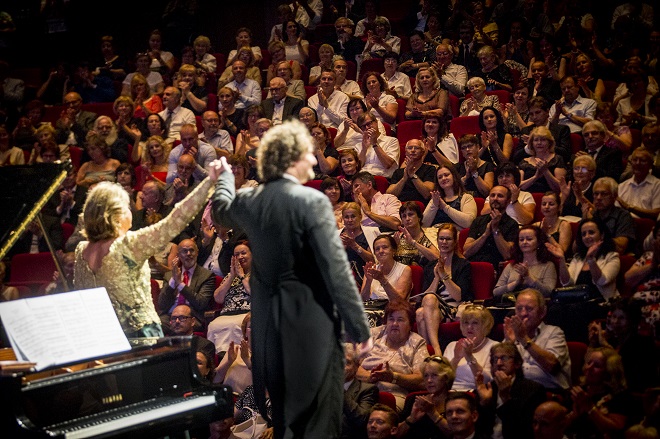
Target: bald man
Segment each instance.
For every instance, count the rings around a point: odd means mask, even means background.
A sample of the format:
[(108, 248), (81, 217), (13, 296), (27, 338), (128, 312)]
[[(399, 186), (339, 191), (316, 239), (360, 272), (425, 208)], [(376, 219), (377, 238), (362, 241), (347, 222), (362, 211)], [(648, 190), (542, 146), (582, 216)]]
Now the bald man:
[(272, 121), (274, 125), (280, 125), (284, 120), (296, 119), (300, 109), (304, 106), (304, 102), (297, 98), (287, 95), (287, 85), (285, 80), (280, 77), (275, 77), (269, 82), (270, 92), (270, 97), (262, 101), (261, 105), (264, 111), (265, 117)]
[(567, 426), (567, 422), (566, 417), (569, 411), (556, 401), (548, 401), (539, 405), (536, 409), (533, 416), (533, 430), (535, 439), (562, 439), (566, 438), (564, 432)]

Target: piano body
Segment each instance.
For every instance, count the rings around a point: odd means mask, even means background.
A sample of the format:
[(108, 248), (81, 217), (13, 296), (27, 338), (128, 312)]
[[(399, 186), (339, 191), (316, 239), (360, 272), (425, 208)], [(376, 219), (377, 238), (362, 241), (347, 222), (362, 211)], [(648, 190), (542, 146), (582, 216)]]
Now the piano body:
[(202, 381), (197, 368), (195, 354), (196, 350), (191, 337), (171, 337), (160, 339), (151, 346), (138, 346), (128, 352), (32, 373), (18, 373), (0, 377), (0, 396), (3, 408), (0, 436), (10, 438), (87, 438), (126, 437), (155, 438), (175, 434), (194, 428), (203, 427), (214, 421), (233, 416), (233, 403), (231, 389), (226, 386), (214, 387)]

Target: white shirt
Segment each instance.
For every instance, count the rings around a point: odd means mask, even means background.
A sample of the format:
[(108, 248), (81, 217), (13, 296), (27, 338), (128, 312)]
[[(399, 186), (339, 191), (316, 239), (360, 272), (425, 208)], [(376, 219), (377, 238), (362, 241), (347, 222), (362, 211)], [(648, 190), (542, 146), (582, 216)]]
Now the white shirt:
[(321, 123), (328, 127), (338, 128), (343, 121), (344, 118), (347, 117), (347, 108), (349, 100), (348, 96), (344, 93), (336, 90), (334, 90), (331, 95), (327, 98), (328, 104), (327, 108), (320, 105), (318, 94), (315, 94), (308, 99), (308, 105), (316, 110), (320, 123)]
[(206, 137), (204, 132), (200, 133), (198, 136), (202, 141), (209, 144), (215, 148), (222, 149), (230, 153), (234, 153), (234, 148), (231, 139), (231, 137), (227, 131), (222, 129), (219, 129), (209, 137)]
[(381, 76), (387, 84), (388, 89), (394, 88), (394, 90), (400, 98), (404, 99), (408, 99), (412, 94), (412, 90), (409, 76), (397, 71), (391, 78), (387, 79), (384, 72)]
[(340, 86), (341, 91), (348, 95), (353, 95), (357, 96), (361, 98), (363, 97), (360, 87), (357, 82), (352, 80), (346, 79)]
[[(196, 121), (194, 113), (189, 109), (179, 106), (172, 110), (171, 120), (168, 132), (168, 139), (180, 140), (180, 130), (183, 125), (188, 124), (196, 125)], [(158, 113), (163, 119), (166, 122), (170, 110), (166, 109)]]
[[(621, 183), (618, 188), (618, 196), (626, 203), (638, 207), (651, 210), (660, 208), (660, 180), (654, 176), (649, 172), (645, 179), (638, 183), (636, 183), (633, 177), (630, 178)], [(640, 217), (632, 212), (631, 215), (636, 218)], [(615, 204), (620, 207), (618, 200)]]
[(240, 109), (244, 109), (250, 106), (260, 104), (262, 99), (261, 88), (257, 82), (246, 77), (243, 82), (239, 84), (235, 79), (226, 85), (227, 87), (237, 91), (241, 94), (235, 104), (235, 108)]
[(396, 138), (383, 135), (380, 135), (377, 140), (378, 147), (382, 149), (385, 153), (394, 160), (394, 164), (390, 168), (385, 168), (380, 160), (379, 160), (373, 147), (369, 147), (366, 153), (366, 160), (364, 166), (362, 167), (362, 171), (366, 171), (374, 175), (381, 175), (390, 178), (394, 172), (399, 167), (400, 147), (399, 143)]

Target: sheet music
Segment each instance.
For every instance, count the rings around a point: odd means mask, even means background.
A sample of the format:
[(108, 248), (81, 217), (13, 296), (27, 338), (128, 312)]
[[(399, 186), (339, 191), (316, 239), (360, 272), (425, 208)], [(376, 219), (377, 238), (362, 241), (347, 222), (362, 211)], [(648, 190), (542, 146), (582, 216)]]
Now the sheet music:
[(96, 288), (59, 294), (25, 299), (0, 303), (0, 316), (18, 360), (35, 362), (37, 370), (49, 367), (129, 350), (131, 347), (119, 323), (105, 288)]

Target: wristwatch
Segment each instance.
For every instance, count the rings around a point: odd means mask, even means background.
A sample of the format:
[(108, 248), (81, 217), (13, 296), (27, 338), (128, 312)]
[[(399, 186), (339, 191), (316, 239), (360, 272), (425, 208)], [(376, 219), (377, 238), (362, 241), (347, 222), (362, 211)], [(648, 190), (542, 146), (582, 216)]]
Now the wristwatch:
[(414, 174), (410, 177), (413, 181), (414, 180), (418, 179), (418, 176), (415, 174)]
[(478, 179), (479, 175), (477, 171), (476, 170), (473, 174), (472, 172), (472, 178), (476, 179), (477, 177)]

